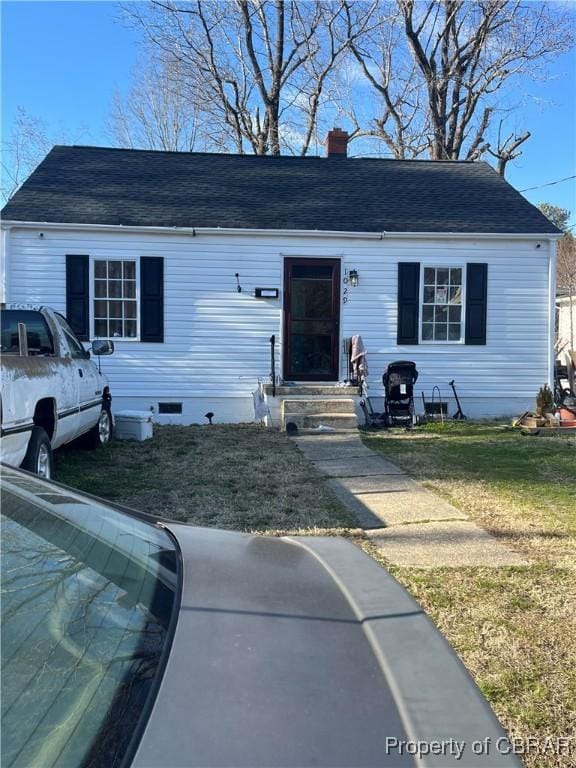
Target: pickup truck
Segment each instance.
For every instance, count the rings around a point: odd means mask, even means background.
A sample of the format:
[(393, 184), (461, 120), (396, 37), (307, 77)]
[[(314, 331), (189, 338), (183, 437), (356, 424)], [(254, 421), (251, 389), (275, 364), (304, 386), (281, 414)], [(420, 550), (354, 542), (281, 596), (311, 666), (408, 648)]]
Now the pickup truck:
[[(5, 463), (24, 468), (48, 479), (53, 476), (53, 450), (82, 436), (87, 446), (95, 448), (111, 440), (113, 426), (110, 389), (108, 383), (62, 315), (49, 308), (41, 306), (6, 304), (1, 307), (1, 382), (0, 411), (2, 444), (1, 457)], [(97, 340), (92, 343), (91, 350), (94, 355), (112, 354), (114, 348), (113, 341)]]

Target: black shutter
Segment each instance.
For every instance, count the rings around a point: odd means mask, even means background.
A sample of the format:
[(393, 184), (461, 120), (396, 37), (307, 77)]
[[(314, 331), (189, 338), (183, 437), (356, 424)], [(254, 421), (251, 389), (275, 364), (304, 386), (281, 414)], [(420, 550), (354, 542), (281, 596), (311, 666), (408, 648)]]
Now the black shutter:
[(481, 263), (468, 263), (467, 268), (466, 293), (466, 311), (465, 344), (470, 345), (486, 345), (487, 294), (487, 275), (488, 265)]
[(160, 257), (141, 257), (140, 262), (140, 338), (142, 342), (164, 342), (164, 259)]
[(420, 278), (420, 264), (411, 262), (399, 262), (398, 267), (398, 307), (397, 344), (418, 344), (419, 334), (419, 300)]
[(66, 317), (69, 324), (81, 341), (88, 341), (90, 336), (89, 321), (89, 257), (85, 255), (66, 255)]

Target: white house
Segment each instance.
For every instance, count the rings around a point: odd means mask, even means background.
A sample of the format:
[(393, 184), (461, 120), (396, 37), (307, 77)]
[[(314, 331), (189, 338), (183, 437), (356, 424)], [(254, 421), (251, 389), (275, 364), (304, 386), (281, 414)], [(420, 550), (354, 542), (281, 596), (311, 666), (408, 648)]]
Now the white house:
[(557, 294), (556, 302), (557, 312), (557, 334), (558, 344), (565, 353), (576, 350), (576, 297), (572, 295), (566, 290), (560, 290)]
[(382, 396), (381, 376), (388, 363), (400, 359), (415, 361), (420, 374), (416, 389), (429, 397), (435, 385), (448, 400), (450, 380), (455, 380), (465, 413), (479, 417), (510, 415), (532, 407), (539, 387), (553, 381), (556, 228), (486, 163), (348, 159), (345, 137), (337, 128), (328, 135), (328, 157), (266, 157), (142, 151), (84, 147), (55, 147), (1, 212), (5, 301), (44, 303), (64, 313), (81, 338), (114, 337), (117, 353), (101, 362), (111, 383), (116, 408), (154, 409), (160, 422), (205, 422), (204, 414), (211, 410), (219, 423), (253, 419), (252, 392), (260, 381), (271, 381), (271, 337), (275, 337), (274, 372), (284, 382), (337, 384), (349, 376), (343, 340), (360, 333), (368, 350), (370, 396)]

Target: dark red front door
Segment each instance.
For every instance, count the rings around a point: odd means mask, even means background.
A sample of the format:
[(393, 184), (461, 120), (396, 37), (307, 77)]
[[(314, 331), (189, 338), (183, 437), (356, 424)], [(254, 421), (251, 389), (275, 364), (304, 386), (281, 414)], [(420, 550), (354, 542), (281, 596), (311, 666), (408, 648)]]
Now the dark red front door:
[(338, 381), (339, 368), (340, 263), (338, 259), (306, 259), (286, 258), (285, 263), (284, 286), (284, 352), (283, 379), (296, 381)]

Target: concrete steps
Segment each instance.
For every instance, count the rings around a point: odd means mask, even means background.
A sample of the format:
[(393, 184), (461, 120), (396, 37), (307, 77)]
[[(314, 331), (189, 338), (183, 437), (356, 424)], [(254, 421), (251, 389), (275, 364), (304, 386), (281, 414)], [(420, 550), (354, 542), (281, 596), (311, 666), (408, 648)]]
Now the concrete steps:
[[(283, 384), (276, 387), (275, 396), (281, 398), (287, 397), (291, 398), (296, 397), (314, 397), (318, 396), (335, 397), (333, 396), (345, 397), (358, 394), (358, 387), (342, 387), (333, 385), (319, 384), (309, 384), (287, 385)], [(271, 397), (273, 390), (272, 385), (265, 385), (264, 390), (265, 394)]]
[(297, 414), (316, 414), (327, 413), (350, 414), (355, 415), (355, 401), (351, 398), (334, 398), (330, 399), (317, 397), (317, 399), (301, 398), (303, 399), (284, 399), (282, 402), (282, 410), (284, 413)]
[(356, 431), (358, 424), (356, 412), (357, 389), (315, 383), (298, 385), (281, 385), (276, 387), (275, 397), (272, 397), (272, 386), (266, 386), (265, 392), (268, 403), (278, 415), (281, 429), (285, 430), (287, 423), (295, 424), (300, 432), (313, 431), (322, 426), (330, 428), (337, 432)]
[(345, 430), (354, 430), (358, 427), (356, 415), (333, 413), (318, 413), (308, 414), (304, 413), (288, 414), (284, 413), (283, 418), (282, 425), (285, 430), (287, 423), (293, 423), (297, 425), (299, 429), (305, 430), (310, 429), (316, 429), (321, 426), (330, 427), (338, 431)]

